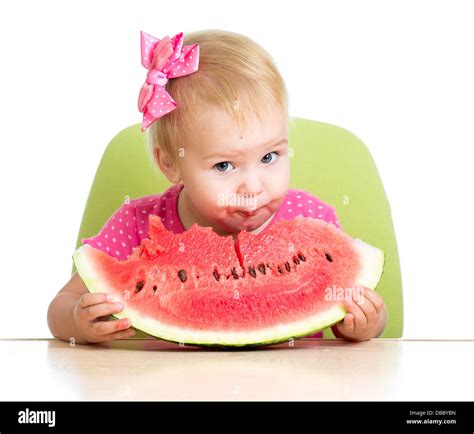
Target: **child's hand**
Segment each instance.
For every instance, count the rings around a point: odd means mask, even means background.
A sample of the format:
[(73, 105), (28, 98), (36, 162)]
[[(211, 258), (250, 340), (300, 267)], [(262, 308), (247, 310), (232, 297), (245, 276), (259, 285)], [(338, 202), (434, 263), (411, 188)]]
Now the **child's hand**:
[(129, 337), (133, 336), (136, 332), (130, 328), (130, 319), (109, 320), (111, 314), (120, 312), (123, 308), (123, 304), (119, 306), (115, 303), (107, 301), (107, 294), (103, 293), (86, 293), (81, 296), (73, 310), (74, 320), (82, 335), (88, 343), (94, 343)]
[(361, 287), (362, 291), (358, 292), (353, 298), (349, 293), (343, 303), (348, 312), (342, 321), (336, 324), (336, 328), (342, 334), (345, 339), (358, 342), (368, 340), (381, 335), (385, 327), (387, 316), (385, 304), (381, 296), (371, 289), (367, 287)]

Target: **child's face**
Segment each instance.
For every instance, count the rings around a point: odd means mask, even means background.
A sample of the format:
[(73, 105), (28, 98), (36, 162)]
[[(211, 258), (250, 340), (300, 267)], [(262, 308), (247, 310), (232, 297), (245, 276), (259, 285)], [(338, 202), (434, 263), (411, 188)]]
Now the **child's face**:
[[(181, 178), (185, 186), (182, 209), (198, 224), (212, 227), (218, 233), (222, 235), (234, 234), (242, 230), (254, 231), (271, 219), (281, 203), (289, 187), (290, 167), (288, 152), (288, 114), (272, 108), (263, 118), (261, 123), (255, 116), (244, 131), (239, 131), (238, 124), (223, 111), (212, 110), (208, 112), (200, 128), (194, 133), (179, 160)], [(244, 211), (256, 213), (253, 215), (245, 215)]]

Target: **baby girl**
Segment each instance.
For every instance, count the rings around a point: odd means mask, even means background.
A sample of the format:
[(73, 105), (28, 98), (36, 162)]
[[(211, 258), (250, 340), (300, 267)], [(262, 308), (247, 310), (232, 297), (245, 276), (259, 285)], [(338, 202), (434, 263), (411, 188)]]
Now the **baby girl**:
[[(149, 71), (139, 96), (139, 111), (143, 113), (142, 132), (148, 128), (150, 157), (173, 185), (160, 194), (126, 200), (105, 224), (99, 234), (81, 241), (120, 259), (126, 259), (148, 234), (148, 217), (150, 213), (160, 216), (165, 227), (176, 234), (185, 231), (195, 224), (212, 227), (218, 235), (235, 237), (242, 229), (255, 234), (264, 231), (280, 219), (292, 219), (298, 215), (322, 219), (342, 230), (333, 207), (308, 192), (290, 188), (290, 150), (288, 144), (289, 115), (287, 94), (284, 82), (270, 55), (250, 38), (236, 33), (218, 30), (207, 30), (160, 40), (141, 32), (142, 63)], [(48, 312), (48, 326), (55, 337), (80, 343), (92, 343), (130, 337), (136, 334), (128, 319), (113, 320), (110, 315), (123, 310), (123, 305), (116, 303), (104, 293), (89, 293), (77, 271), (51, 302)], [(361, 297), (346, 297), (344, 302), (347, 312), (343, 320), (331, 327), (334, 335), (355, 343), (382, 335), (388, 315), (383, 300), (375, 291), (364, 287)], [(320, 332), (309, 337), (320, 338), (324, 335)]]

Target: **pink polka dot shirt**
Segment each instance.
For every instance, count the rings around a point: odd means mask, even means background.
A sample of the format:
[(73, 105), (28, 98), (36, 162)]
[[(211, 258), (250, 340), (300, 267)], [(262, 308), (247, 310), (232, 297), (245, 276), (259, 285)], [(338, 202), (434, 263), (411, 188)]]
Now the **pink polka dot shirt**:
[[(161, 194), (151, 195), (129, 200), (121, 205), (108, 220), (97, 235), (81, 240), (83, 244), (88, 244), (113, 256), (120, 260), (126, 260), (131, 253), (133, 248), (139, 245), (144, 238), (148, 238), (148, 217), (150, 213), (160, 216), (164, 226), (173, 233), (180, 233), (186, 231), (178, 214), (178, 198), (184, 184), (174, 184)], [(282, 203), (269, 224), (264, 229), (261, 233), (281, 219), (291, 219), (299, 215), (306, 217), (320, 218), (342, 230), (337, 218), (334, 207), (325, 203), (310, 193), (295, 189), (289, 189)], [(331, 328), (336, 337), (342, 337), (334, 324)], [(307, 337), (314, 338), (322, 338), (324, 334), (320, 332)]]

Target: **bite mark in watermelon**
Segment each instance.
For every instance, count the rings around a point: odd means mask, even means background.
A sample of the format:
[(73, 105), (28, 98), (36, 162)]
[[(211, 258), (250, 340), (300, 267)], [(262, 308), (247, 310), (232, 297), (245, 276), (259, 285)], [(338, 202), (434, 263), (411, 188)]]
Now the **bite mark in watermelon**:
[(81, 245), (72, 256), (78, 272), (90, 292), (101, 292), (113, 294), (116, 301), (124, 303), (124, 309), (113, 316), (117, 318), (130, 318), (132, 326), (152, 336), (168, 341), (191, 345), (225, 347), (236, 347), (269, 345), (309, 335), (341, 321), (347, 312), (341, 300), (327, 297), (329, 288), (355, 288), (360, 285), (375, 289), (383, 273), (384, 261), (383, 251), (349, 235), (323, 220), (299, 216), (291, 220), (280, 220), (264, 232), (255, 235), (242, 230), (234, 241), (231, 236), (223, 237), (214, 232), (211, 227), (201, 227), (196, 224), (183, 233), (175, 234), (166, 229), (158, 216), (150, 214), (149, 219), (149, 237), (136, 246), (127, 260), (121, 261), (89, 245)]

